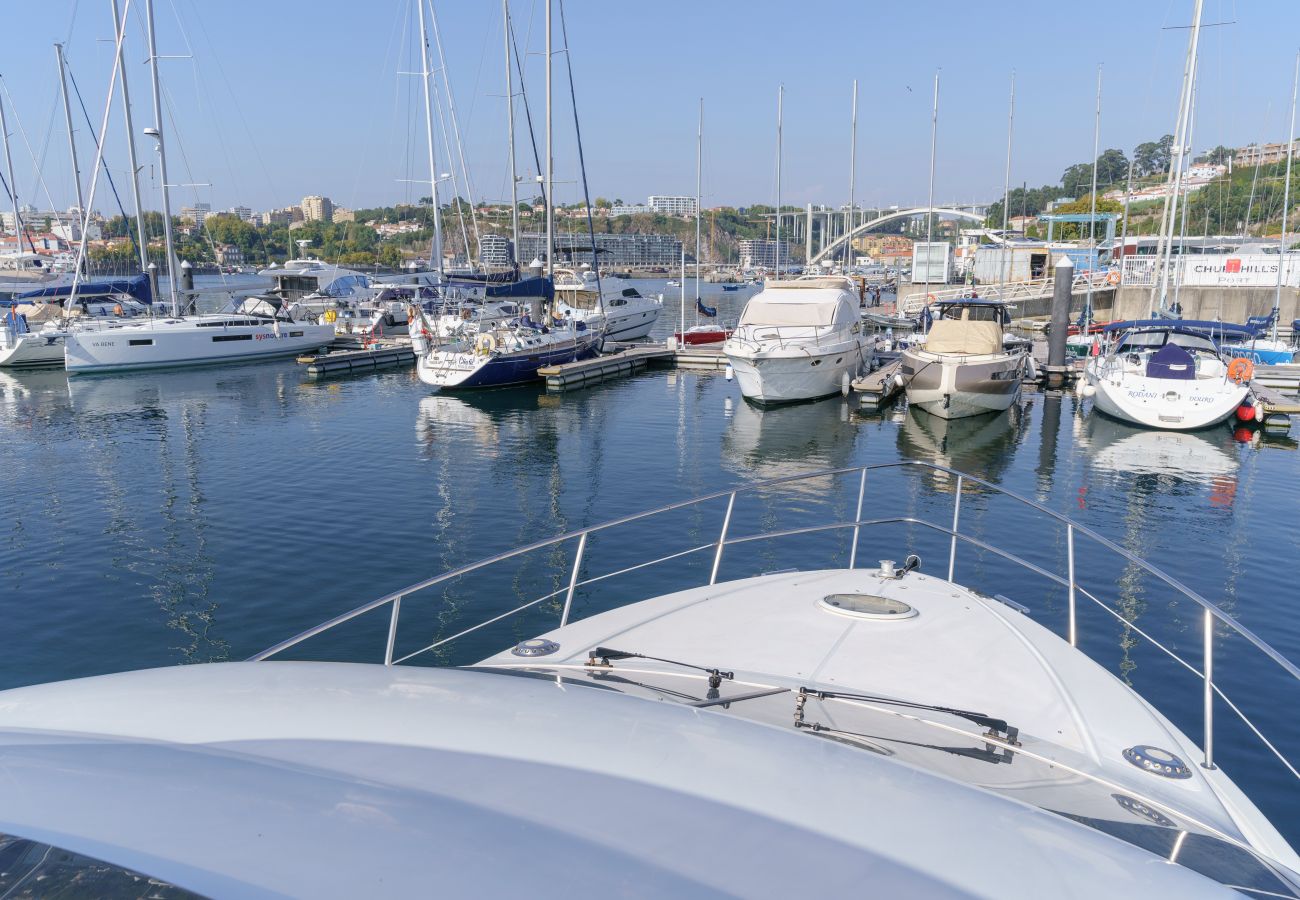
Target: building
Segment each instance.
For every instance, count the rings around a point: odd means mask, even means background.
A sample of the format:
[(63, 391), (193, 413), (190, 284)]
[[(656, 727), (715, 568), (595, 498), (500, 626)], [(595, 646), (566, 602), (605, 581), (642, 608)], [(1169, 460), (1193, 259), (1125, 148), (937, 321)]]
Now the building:
[(299, 205), (261, 213), (260, 218), (262, 226), (279, 225), (290, 225), (304, 220), (303, 210)]
[(677, 196), (649, 196), (648, 201), (648, 206), (652, 213), (669, 216), (695, 217), (697, 210), (697, 206), (695, 197)]
[(242, 206), (234, 206), (229, 209), (228, 213), (243, 221), (252, 223), (254, 220), (254, 216), (253, 212), (250, 208)]
[(646, 205), (619, 204), (611, 207), (610, 216), (626, 216), (642, 214), (650, 214), (652, 211), (650, 207)]
[(854, 239), (853, 246), (855, 250), (878, 260), (888, 258), (905, 257), (909, 258), (912, 254), (912, 239), (902, 235), (892, 234), (867, 234)]
[[(775, 269), (778, 264), (778, 242), (774, 240), (754, 239), (744, 239), (737, 242), (741, 268), (752, 269)], [(784, 268), (790, 265), (790, 243), (783, 240), (779, 242), (780, 263)]]
[(341, 207), (334, 207), (332, 221), (335, 222), (355, 222), (356, 219), (354, 210)]
[(245, 260), (243, 252), (238, 246), (232, 245), (224, 245), (216, 249), (216, 260), (219, 265), (226, 266), (239, 266), (244, 264)]
[(482, 234), (479, 240), (479, 260), (483, 266), (491, 268), (510, 268), (514, 262), (514, 256), (512, 242), (501, 234)]
[(211, 205), (207, 203), (196, 202), (191, 206), (184, 207), (180, 209), (179, 214), (180, 218), (192, 220), (196, 228), (201, 228), (205, 222), (206, 218), (211, 212)]
[[(602, 268), (615, 266), (669, 268), (679, 265), (682, 248), (681, 241), (668, 235), (648, 234), (596, 234), (594, 238)], [(556, 233), (555, 240), (557, 261), (564, 260), (576, 265), (592, 264), (592, 235), (580, 233)], [(526, 233), (521, 235), (519, 254), (523, 260), (545, 259), (545, 235), (541, 233)]]
[[(1254, 144), (1234, 150), (1232, 159), (1235, 167), (1249, 167), (1279, 163), (1286, 160), (1288, 147), (1285, 141), (1265, 144)], [(1300, 155), (1300, 139), (1293, 140), (1293, 153)]]
[(333, 222), (333, 203), (328, 197), (318, 196), (308, 196), (303, 198), (301, 206), (304, 221), (314, 221)]

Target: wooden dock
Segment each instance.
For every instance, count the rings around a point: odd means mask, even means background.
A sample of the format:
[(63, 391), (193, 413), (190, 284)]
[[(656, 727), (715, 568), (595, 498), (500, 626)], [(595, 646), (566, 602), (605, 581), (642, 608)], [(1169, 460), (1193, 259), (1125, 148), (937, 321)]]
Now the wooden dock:
[(1300, 414), (1300, 398), (1286, 396), (1257, 380), (1252, 380), (1250, 384), (1251, 393), (1258, 410), (1262, 410), (1263, 418), (1256, 420), (1266, 427), (1289, 427), (1291, 415)]
[(865, 408), (878, 410), (887, 404), (902, 388), (898, 376), (902, 363), (901, 359), (895, 359), (876, 370), (851, 382), (851, 389), (860, 394), (860, 405)]
[(572, 390), (613, 378), (629, 375), (644, 368), (653, 361), (670, 359), (674, 353), (661, 346), (648, 345), (631, 347), (590, 359), (540, 368), (537, 373), (543, 378), (548, 389), (559, 390)]
[(307, 365), (307, 374), (314, 378), (351, 374), (414, 365), (416, 358), (410, 344), (377, 344), (365, 349), (336, 351), (316, 356), (299, 357), (299, 362)]

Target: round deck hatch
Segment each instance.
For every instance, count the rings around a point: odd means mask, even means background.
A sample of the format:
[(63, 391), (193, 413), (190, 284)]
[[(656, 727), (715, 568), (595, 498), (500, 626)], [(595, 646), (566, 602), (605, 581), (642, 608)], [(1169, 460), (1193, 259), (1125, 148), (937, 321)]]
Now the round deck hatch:
[(1162, 777), (1174, 779), (1186, 779), (1191, 777), (1192, 773), (1186, 763), (1173, 753), (1159, 748), (1145, 745), (1139, 745), (1123, 750), (1123, 757), (1135, 766)]
[(553, 654), (560, 649), (560, 645), (556, 642), (545, 639), (538, 638), (521, 641), (511, 650), (511, 654), (522, 657), (539, 657)]
[(857, 593), (840, 593), (826, 596), (819, 601), (821, 606), (834, 613), (862, 618), (881, 620), (893, 620), (904, 619), (916, 616), (917, 612), (912, 606), (900, 600), (876, 595)]

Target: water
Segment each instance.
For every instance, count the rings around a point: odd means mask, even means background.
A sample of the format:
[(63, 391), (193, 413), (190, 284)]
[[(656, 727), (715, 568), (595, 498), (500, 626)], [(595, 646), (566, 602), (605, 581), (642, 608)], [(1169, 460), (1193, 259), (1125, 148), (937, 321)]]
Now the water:
[[(1091, 415), (1075, 397), (1030, 394), (1007, 415), (946, 423), (900, 407), (865, 416), (840, 398), (768, 411), (750, 407), (721, 375), (654, 372), (565, 395), (530, 388), (437, 397), (407, 371), (315, 383), (289, 361), (230, 367), (70, 379), (61, 372), (0, 373), (0, 529), (0, 608), (7, 626), (0, 662), (0, 688), (149, 666), (240, 659), (358, 604), (447, 569), (542, 537), (739, 484), (819, 469), (920, 458), (970, 472), (1075, 518), (1226, 608), (1290, 659), (1300, 659), (1293, 567), (1299, 534), (1297, 444), (1287, 436), (1240, 443), (1228, 427), (1190, 436), (1144, 433)], [(508, 566), (407, 598), (398, 650), (406, 653), (551, 591), (560, 596), (427, 656), (429, 662), (467, 663), (555, 625), (574, 548), (541, 550)], [(1136, 568), (1078, 537), (1079, 582), (1199, 667), (1201, 620), (1193, 605)], [(1200, 682), (1102, 610), (1080, 600), (1080, 646), (1132, 683), (1199, 742)], [(1224, 631), (1216, 641), (1216, 679), (1293, 759), (1300, 755), (1295, 689), (1261, 653)], [(595, 537), (588, 549), (588, 577), (716, 540), (725, 503), (717, 501)], [(966, 486), (961, 530), (1055, 572), (1065, 572), (1065, 533), (1020, 505)], [(1217, 759), (1294, 842), (1300, 838), (1292, 779), (1218, 704)], [(857, 491), (852, 480), (741, 497), (732, 534), (851, 519)], [(1040, 623), (1060, 632), (1065, 622), (1065, 591), (986, 552), (961, 548), (957, 579), (1026, 604)], [(871, 475), (865, 514), (951, 521), (953, 482), (928, 474), (879, 472)], [(847, 564), (848, 534), (840, 532), (729, 548), (722, 578), (792, 567)], [(705, 552), (578, 591), (575, 614), (705, 581), (713, 557)], [(920, 553), (927, 573), (946, 574), (948, 540), (914, 525), (888, 525), (862, 532), (861, 561)], [(373, 661), (383, 657), (383, 613), (317, 639), (302, 655)], [(748, 294), (706, 285), (705, 300), (732, 320)]]

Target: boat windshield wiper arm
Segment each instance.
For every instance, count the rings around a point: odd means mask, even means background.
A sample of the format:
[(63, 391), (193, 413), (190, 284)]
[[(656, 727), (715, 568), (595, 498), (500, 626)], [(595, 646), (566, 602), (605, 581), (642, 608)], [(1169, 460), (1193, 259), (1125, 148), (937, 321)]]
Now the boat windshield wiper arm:
[(597, 647), (589, 652), (589, 659), (585, 665), (589, 667), (612, 668), (611, 660), (635, 658), (662, 662), (668, 664), (704, 672), (709, 675), (709, 687), (716, 690), (723, 679), (734, 680), (734, 672), (652, 656), (635, 652), (618, 650), (602, 647)]
[(872, 695), (831, 691), (820, 691), (799, 687), (795, 714), (795, 728), (812, 727), (803, 722), (803, 710), (808, 697), (820, 700), (833, 699), (862, 701), (906, 708), (939, 712), (962, 718), (988, 729), (984, 736), (1000, 740), (1015, 746), (1019, 746), (1017, 727), (1010, 726), (1006, 720), (977, 712)]

